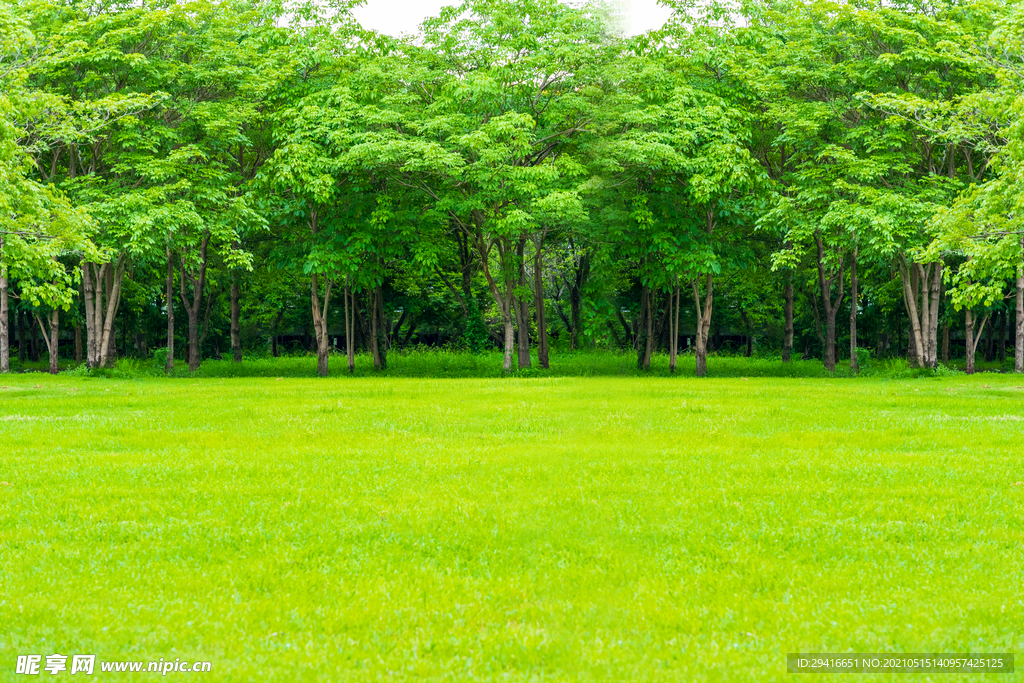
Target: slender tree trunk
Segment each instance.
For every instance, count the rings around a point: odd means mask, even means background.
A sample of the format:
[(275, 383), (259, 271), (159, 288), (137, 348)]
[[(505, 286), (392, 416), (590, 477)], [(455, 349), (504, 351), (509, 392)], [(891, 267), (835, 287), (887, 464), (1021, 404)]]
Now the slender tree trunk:
[[(1014, 347), (1015, 351), (1014, 362), (1014, 372), (1019, 373), (1024, 373), (1024, 265), (1019, 265), (1017, 271), (1015, 305), (1015, 328)], [(1024, 237), (1022, 237), (1020, 242), (1022, 251), (1024, 254)]]
[(644, 358), (644, 369), (649, 370), (651, 365), (652, 357), (657, 335), (654, 329), (655, 315), (655, 310), (654, 302), (655, 294), (653, 288), (647, 287), (648, 305), (648, 316), (646, 322), (646, 326)]
[(825, 329), (826, 343), (823, 361), (825, 369), (830, 372), (834, 372), (836, 361), (836, 317), (834, 313), (830, 314), (826, 311), (826, 322)]
[(59, 338), (59, 314), (58, 309), (53, 309), (48, 317), (48, 324), (49, 330), (44, 324), (44, 316), (38, 314), (34, 316), (42, 335), (48, 354), (48, 370), (49, 374), (56, 375), (59, 371), (59, 352), (58, 348)]
[(790, 362), (793, 347), (794, 335), (794, 305), (793, 272), (788, 272), (784, 292), (784, 335), (783, 342), (782, 359), (784, 363)]
[(59, 309), (55, 308), (50, 315), (50, 340), (48, 344), (49, 358), (49, 373), (55, 375), (59, 373)]
[(858, 304), (858, 288), (857, 263), (858, 250), (856, 245), (853, 250), (850, 270), (851, 276), (851, 301), (850, 324), (850, 369), (852, 374), (857, 374), (859, 371), (859, 361), (857, 355), (857, 326)]
[(380, 350), (379, 335), (379, 328), (378, 324), (379, 318), (377, 290), (375, 288), (370, 291), (370, 300), (369, 304), (370, 318), (370, 349), (375, 371), (379, 371), (382, 367)]
[[(198, 272), (190, 271), (186, 266), (186, 261), (182, 259), (180, 278), (180, 294), (188, 319), (188, 360), (190, 373), (198, 371), (201, 361), (201, 347), (199, 337), (199, 323), (200, 309), (204, 294), (206, 272), (207, 268), (207, 253), (210, 236), (208, 232), (201, 241), (198, 268)], [(191, 283), (191, 300), (187, 293), (186, 280)]]
[(378, 345), (379, 351), (380, 369), (383, 370), (387, 368), (387, 356), (390, 345), (389, 324), (384, 312), (383, 287), (381, 284), (376, 289), (376, 307), (378, 318)]
[(407, 331), (402, 341), (402, 346), (403, 348), (408, 346), (410, 342), (413, 335), (417, 329), (419, 324), (419, 320), (413, 318), (410, 322), (407, 328)]
[[(517, 319), (516, 323), (517, 331), (518, 368), (522, 369), (531, 367), (530, 348), (530, 319), (528, 301), (518, 296), (514, 296), (514, 302)], [(521, 291), (525, 291), (527, 286), (525, 270), (525, 251), (526, 237), (522, 236), (518, 241), (516, 253), (516, 263), (518, 278), (518, 286)]]
[[(103, 367), (113, 367), (117, 357), (116, 332), (116, 326), (120, 300), (120, 291), (114, 292), (114, 267), (108, 267), (105, 271), (105, 293), (108, 310), (108, 315), (103, 325), (106, 354), (101, 354), (101, 362)], [(109, 307), (111, 300), (115, 302), (113, 308)], [(123, 281), (118, 278), (118, 288)], [(109, 324), (109, 334), (106, 332)]]
[(928, 318), (927, 325), (922, 328), (927, 330), (926, 341), (926, 363), (928, 368), (935, 369), (938, 363), (938, 334), (940, 305), (942, 297), (942, 273), (944, 264), (941, 260), (928, 265), (931, 270), (931, 281), (929, 289), (930, 303), (928, 309)]
[(907, 360), (913, 365), (917, 366), (919, 362), (918, 350), (916, 344), (915, 337), (912, 326), (908, 326), (908, 337)]
[(514, 333), (511, 312), (503, 310), (503, 321), (504, 325), (503, 334), (503, 371), (508, 372), (512, 370), (512, 351), (514, 344)]
[(697, 315), (695, 340), (694, 347), (696, 367), (696, 375), (701, 378), (707, 374), (707, 349), (713, 303), (713, 276), (708, 272), (705, 276), (705, 290), (703, 307), (701, 303), (701, 296), (699, 280), (695, 279), (691, 282)]
[[(825, 315), (825, 336), (823, 346), (823, 362), (825, 369), (829, 372), (834, 372), (836, 360), (836, 320), (838, 311), (843, 298), (844, 288), (843, 265), (841, 260), (837, 270), (826, 274), (824, 247), (820, 235), (815, 234), (818, 258), (816, 263), (819, 276), (819, 284)], [(836, 297), (833, 301), (831, 294), (833, 278), (838, 284)]]
[(87, 365), (91, 368), (111, 366), (116, 357), (115, 324), (121, 297), (125, 267), (125, 258), (122, 254), (115, 263), (95, 264), (85, 262), (81, 264), (86, 315), (87, 351)]
[(571, 323), (570, 338), (570, 351), (579, 349), (581, 325), (582, 291), (589, 277), (590, 263), (588, 252), (582, 251), (569, 289), (570, 299), (570, 319)]
[(474, 247), (479, 256), (482, 270), (493, 298), (501, 314), (504, 328), (503, 335), (503, 372), (510, 372), (512, 368), (512, 351), (514, 344), (512, 301), (514, 295), (513, 288), (513, 282), (508, 276), (507, 250), (501, 241), (493, 242), (497, 245), (502, 268), (502, 282), (506, 291), (502, 293), (499, 283), (491, 271), (489, 263), (489, 254), (492, 244), (483, 239), (480, 234), (473, 235)]
[(907, 262), (905, 256), (901, 255), (899, 263), (903, 292), (903, 298), (909, 321), (908, 346), (908, 355), (910, 362), (918, 367), (925, 367), (924, 348), (917, 301), (920, 287), (919, 272), (916, 264)]
[(230, 331), (233, 362), (238, 363), (242, 362), (242, 353), (240, 335), (240, 287), (237, 272), (232, 275), (232, 281), (230, 295)]
[(974, 326), (975, 322), (975, 317), (970, 309), (965, 309), (965, 325), (966, 347), (965, 368), (966, 374), (975, 374), (975, 357), (978, 343), (980, 340), (989, 316), (984, 317), (978, 330), (975, 332)]
[(949, 363), (949, 324), (947, 322), (943, 324), (942, 345), (942, 363)]
[(739, 312), (744, 329), (745, 334), (743, 336), (744, 348), (744, 355), (748, 358), (752, 356), (753, 344), (753, 332), (748, 315), (744, 309), (740, 308)]
[(354, 374), (355, 339), (354, 322), (354, 298), (350, 287), (346, 287), (344, 292), (345, 306), (346, 342), (346, 346), (347, 366), (350, 374)]
[(944, 264), (941, 260), (927, 264), (908, 263), (904, 255), (899, 260), (900, 274), (903, 285), (903, 298), (910, 322), (910, 358), (918, 367), (934, 369), (937, 365), (938, 331), (939, 313), (942, 294), (941, 280)]
[(167, 312), (167, 355), (165, 365), (165, 372), (169, 375), (173, 374), (175, 359), (174, 305), (173, 278), (174, 271), (173, 264), (173, 255), (169, 246), (167, 252), (166, 300)]
[[(997, 326), (995, 318), (991, 323), (993, 324), (989, 325), (983, 349), (984, 358), (986, 362), (991, 362), (994, 358), (994, 332)], [(998, 312), (996, 312), (993, 317), (998, 318)], [(981, 336), (979, 332), (979, 337)]]
[(538, 337), (538, 361), (540, 368), (549, 369), (549, 344), (546, 320), (546, 310), (544, 297), (543, 276), (543, 239), (535, 244), (534, 271), (534, 307), (536, 316)]
[(653, 329), (653, 322), (654, 314), (651, 287), (644, 285), (641, 291), (641, 304), (640, 315), (637, 325), (638, 337), (636, 341), (637, 357), (637, 364), (639, 369), (646, 371), (650, 369)]
[(314, 272), (311, 276), (311, 306), (316, 339), (317, 356), (318, 360), (317, 369), (318, 375), (322, 377), (328, 376), (329, 351), (330, 347), (327, 326), (327, 319), (329, 308), (332, 281), (326, 280), (323, 307), (320, 306), (318, 275)]
[(198, 316), (194, 314), (188, 316), (187, 326), (188, 338), (188, 361), (189, 371), (194, 373), (199, 369), (201, 362), (201, 347), (199, 343), (199, 331)]
[(9, 325), (8, 280), (8, 268), (3, 262), (4, 239), (0, 236), (0, 373), (8, 373), (10, 368)]
[(98, 336), (96, 332), (95, 309), (95, 300), (96, 295), (92, 264), (82, 261), (81, 266), (83, 289), (83, 298), (85, 313), (87, 348), (86, 362), (89, 369), (96, 369), (98, 362)]
[(670, 365), (670, 374), (674, 374), (677, 367), (679, 332), (679, 321), (680, 299), (681, 290), (677, 276), (674, 289), (669, 295), (670, 327), (669, 343)]

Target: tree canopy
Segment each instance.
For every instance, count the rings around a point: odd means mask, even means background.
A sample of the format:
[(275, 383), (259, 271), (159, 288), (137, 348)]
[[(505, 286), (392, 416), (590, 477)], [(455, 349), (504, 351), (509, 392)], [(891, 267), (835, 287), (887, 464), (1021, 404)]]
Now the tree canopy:
[(466, 0), (425, 21), (416, 35), (394, 38), (362, 28), (351, 14), (352, 2), (292, 4), (258, 0), (197, 0), (85, 4), (70, 0), (0, 1), (0, 371), (7, 371), (13, 337), (21, 356), (40, 353), (25, 331), (42, 328), (54, 372), (61, 352), (96, 368), (166, 348), (166, 368), (173, 370), (177, 339), (193, 372), (206, 356), (315, 351), (322, 376), (334, 351), (369, 352), (377, 369), (386, 366), (388, 349), (418, 344), (502, 349), (505, 369), (549, 366), (552, 351), (605, 347), (634, 350), (643, 369), (655, 353), (694, 353), (700, 375), (710, 352), (818, 356), (830, 371), (845, 357), (855, 373), (861, 358), (900, 356), (925, 369), (962, 353), (970, 367), (987, 321), (986, 357), (1000, 356), (1012, 336), (1016, 371), (1024, 371), (1024, 90), (1024, 10), (1017, 3), (784, 0), (671, 4), (676, 13), (663, 28), (628, 38), (617, 31), (614, 12), (603, 4), (529, 0)]

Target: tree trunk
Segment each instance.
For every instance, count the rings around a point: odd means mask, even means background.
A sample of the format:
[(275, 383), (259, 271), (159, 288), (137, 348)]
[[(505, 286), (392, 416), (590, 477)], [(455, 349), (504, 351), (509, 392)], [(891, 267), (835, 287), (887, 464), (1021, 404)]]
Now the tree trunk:
[[(208, 232), (201, 241), (198, 268), (198, 272), (189, 270), (184, 257), (182, 257), (180, 279), (180, 294), (188, 319), (188, 360), (190, 373), (198, 371), (201, 361), (201, 347), (199, 341), (199, 319), (201, 303), (203, 299), (207, 266), (207, 253), (210, 236)], [(191, 300), (187, 293), (186, 280), (191, 283)]]
[(546, 312), (543, 281), (543, 240), (537, 242), (535, 246), (534, 269), (534, 306), (536, 318), (538, 335), (538, 361), (540, 368), (549, 369), (549, 344), (546, 320)]
[(343, 295), (345, 304), (346, 349), (347, 365), (350, 374), (354, 374), (355, 339), (354, 338), (354, 298), (350, 287), (346, 287)]
[[(106, 354), (101, 352), (101, 367), (113, 367), (117, 357), (116, 332), (116, 325), (120, 300), (120, 288), (123, 281), (123, 274), (119, 274), (117, 280), (117, 291), (115, 291), (114, 268), (106, 268), (104, 282), (107, 307), (107, 317), (103, 322), (103, 335), (101, 343), (105, 343)], [(115, 302), (111, 309), (110, 305), (111, 301)]]
[(199, 369), (201, 362), (201, 348), (199, 344), (199, 327), (197, 315), (188, 315), (187, 327), (188, 339), (188, 361), (189, 371), (194, 373)]
[(49, 373), (55, 375), (59, 373), (59, 309), (55, 308), (50, 315), (50, 340), (48, 344), (49, 358)]
[[(836, 360), (836, 317), (843, 298), (844, 280), (842, 259), (836, 270), (826, 273), (826, 267), (823, 243), (820, 236), (816, 232), (815, 239), (817, 250), (817, 267), (819, 278), (819, 284), (825, 316), (825, 331), (823, 343), (823, 361), (825, 369), (829, 372), (834, 372)], [(831, 292), (833, 281), (838, 283), (836, 297), (833, 301)]]
[(851, 276), (851, 301), (850, 324), (850, 366), (851, 374), (857, 374), (859, 371), (859, 361), (857, 355), (857, 326), (858, 304), (858, 290), (857, 259), (858, 251), (856, 245), (853, 250), (850, 270)]
[(834, 313), (830, 314), (826, 311), (826, 321), (825, 330), (826, 344), (823, 355), (823, 361), (825, 369), (829, 372), (834, 372), (836, 361), (836, 317)]
[(653, 322), (654, 316), (652, 292), (650, 286), (644, 285), (641, 291), (641, 303), (640, 316), (637, 322), (638, 337), (636, 342), (637, 354), (637, 364), (639, 369), (646, 371), (650, 369), (653, 339)]
[(782, 356), (783, 363), (790, 363), (793, 346), (794, 336), (794, 302), (793, 273), (790, 271), (787, 275), (787, 279), (784, 290), (784, 334)]
[(507, 250), (501, 241), (494, 242), (497, 246), (503, 271), (501, 275), (505, 291), (502, 293), (501, 289), (489, 266), (489, 252), (492, 245), (477, 234), (472, 236), (475, 248), (480, 259), (481, 267), (493, 298), (501, 314), (504, 328), (503, 339), (503, 372), (509, 372), (512, 368), (512, 351), (514, 343), (512, 306), (511, 302), (513, 297), (513, 281), (508, 276)]
[(978, 343), (980, 341), (985, 325), (988, 320), (989, 316), (984, 317), (979, 328), (975, 335), (974, 323), (975, 319), (971, 310), (966, 308), (965, 313), (965, 327), (966, 345), (965, 368), (966, 374), (975, 374), (975, 356)]
[[(994, 358), (994, 332), (997, 326), (996, 321), (999, 315), (998, 310), (993, 316), (992, 324), (988, 326), (987, 335), (984, 344), (983, 351), (985, 362), (991, 362)], [(981, 336), (979, 332), (979, 337)]]
[[(574, 351), (579, 348), (581, 328), (582, 291), (589, 277), (590, 267), (589, 253), (585, 250), (581, 252), (572, 279), (569, 284), (570, 306), (570, 320), (571, 324), (570, 337), (570, 351)], [(570, 238), (570, 248), (576, 247)]]
[(328, 373), (329, 352), (330, 348), (327, 326), (327, 320), (332, 282), (327, 280), (325, 287), (323, 306), (320, 306), (318, 275), (314, 272), (311, 276), (311, 304), (313, 321), (315, 332), (318, 363), (317, 368), (318, 376), (327, 377)]
[(167, 310), (167, 355), (165, 365), (165, 372), (169, 375), (173, 374), (175, 358), (174, 360), (175, 347), (173, 285), (173, 255), (169, 246), (167, 252), (166, 302)]
[[(1014, 347), (1015, 351), (1014, 362), (1014, 372), (1019, 373), (1024, 373), (1024, 265), (1019, 265), (1017, 271), (1016, 286), (1015, 309), (1015, 330)], [(1022, 252), (1024, 252), (1024, 237), (1020, 241)]]
[[(529, 332), (530, 334), (530, 320), (528, 300), (514, 295), (514, 302), (516, 315), (518, 363), (518, 369), (531, 368)], [(522, 236), (518, 241), (516, 253), (516, 263), (518, 278), (518, 287), (521, 292), (525, 291), (527, 287), (525, 268), (525, 251), (526, 237)]]
[(48, 370), (49, 374), (56, 375), (59, 371), (59, 352), (58, 348), (59, 338), (59, 316), (58, 309), (54, 308), (48, 317), (49, 330), (44, 324), (44, 317), (41, 315), (35, 315), (36, 320), (42, 333), (43, 339), (48, 352), (49, 365)]
[(934, 369), (937, 365), (937, 340), (939, 311), (942, 293), (941, 278), (944, 265), (942, 260), (927, 264), (908, 263), (905, 256), (901, 256), (898, 263), (903, 287), (903, 299), (910, 323), (909, 345), (911, 361), (919, 367)]
[(379, 320), (380, 314), (378, 310), (378, 291), (376, 287), (369, 292), (370, 332), (370, 348), (375, 371), (380, 371), (382, 367), (379, 338)]
[(95, 310), (98, 302), (102, 306), (101, 301), (97, 302), (95, 298), (103, 296), (101, 292), (97, 292), (93, 276), (95, 270), (93, 265), (83, 261), (81, 267), (83, 286), (83, 298), (85, 310), (87, 341), (87, 349), (86, 362), (89, 369), (98, 368), (99, 360), (99, 335), (97, 331)]
[(233, 274), (230, 295), (230, 331), (233, 362), (238, 363), (242, 362), (242, 353), (240, 335), (240, 287), (237, 274)]
[(379, 337), (378, 341), (380, 365), (381, 370), (387, 369), (387, 356), (390, 345), (389, 324), (384, 312), (383, 290), (383, 286), (379, 285), (376, 289), (378, 322)]
[(907, 262), (905, 256), (901, 255), (899, 262), (903, 293), (903, 298), (909, 321), (908, 344), (908, 360), (918, 367), (924, 367), (924, 361), (922, 335), (917, 301), (920, 285), (917, 264)]
[(752, 357), (753, 343), (753, 330), (745, 310), (741, 308), (739, 312), (744, 329), (745, 334), (743, 335), (744, 347), (745, 345), (744, 354), (747, 358)]
[(0, 236), (0, 373), (8, 373), (10, 369), (9, 324), (8, 293), (8, 273), (7, 266), (3, 264), (3, 257), (4, 239)]
[(695, 279), (691, 282), (695, 304), (697, 319), (694, 349), (696, 366), (696, 375), (701, 378), (707, 374), (707, 346), (713, 303), (713, 276), (708, 272), (705, 276), (705, 288), (704, 303), (702, 308), (699, 281)]
[(418, 319), (413, 318), (410, 322), (408, 326), (407, 331), (402, 341), (402, 346), (403, 348), (408, 346), (414, 334), (418, 327), (419, 323)]
[(669, 299), (669, 307), (670, 315), (669, 326), (670, 330), (669, 337), (670, 370), (670, 374), (674, 374), (677, 368), (677, 364), (679, 333), (679, 320), (680, 300), (681, 290), (677, 276), (674, 291), (670, 292)]
[(929, 289), (930, 303), (928, 307), (928, 315), (927, 324), (922, 325), (922, 329), (926, 330), (925, 342), (926, 362), (928, 368), (935, 369), (938, 363), (938, 333), (940, 306), (942, 298), (942, 273), (944, 264), (941, 260), (928, 265), (931, 270), (931, 281)]
[(109, 367), (116, 357), (115, 334), (114, 326), (120, 302), (125, 268), (125, 258), (122, 254), (115, 263), (100, 264), (81, 262), (86, 316), (87, 350), (87, 364), (88, 368)]

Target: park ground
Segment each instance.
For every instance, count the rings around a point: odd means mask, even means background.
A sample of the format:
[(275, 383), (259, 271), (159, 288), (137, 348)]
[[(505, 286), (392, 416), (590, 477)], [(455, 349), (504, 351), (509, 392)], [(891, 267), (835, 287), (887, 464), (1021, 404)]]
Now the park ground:
[[(210, 660), (217, 681), (505, 680), (510, 681), (753, 681), (785, 679), (786, 652), (1024, 652), (1024, 378), (998, 374), (901, 379), (592, 377), (420, 378), (137, 378), (25, 374), (0, 377), (0, 680), (13, 679), (17, 654), (97, 654), (100, 660)], [(153, 674), (96, 674), (102, 680), (150, 680)], [(972, 676), (972, 680), (1017, 680), (1014, 674)], [(894, 675), (859, 675), (851, 681), (896, 680)], [(951, 680), (947, 674), (919, 674), (914, 681)]]

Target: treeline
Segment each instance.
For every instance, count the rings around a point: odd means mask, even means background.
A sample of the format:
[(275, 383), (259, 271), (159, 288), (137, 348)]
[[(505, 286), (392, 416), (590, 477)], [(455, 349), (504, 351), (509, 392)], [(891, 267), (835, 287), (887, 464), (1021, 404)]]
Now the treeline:
[(922, 369), (959, 356), (971, 373), (978, 349), (995, 359), (1013, 345), (1016, 371), (1024, 371), (1024, 154), (1022, 148), (1024, 13), (1016, 3), (769, 1), (679, 4), (665, 29), (630, 38), (617, 34), (615, 11), (597, 4), (572, 6), (549, 0), (469, 0), (426, 21), (417, 35), (397, 39), (363, 29), (339, 3), (0, 0), (0, 371), (9, 371), (12, 341), (21, 360), (48, 354), (52, 373), (61, 354), (100, 368), (120, 357), (165, 354), (168, 372), (182, 353), (194, 372), (204, 357), (299, 349), (316, 352), (324, 376), (332, 351), (371, 353), (375, 368), (386, 366), (388, 349), (417, 344), (503, 349), (505, 370), (548, 364), (553, 351), (600, 347), (635, 348), (642, 369), (656, 352), (693, 354), (702, 375), (709, 350), (821, 358), (829, 372), (845, 359), (856, 372), (859, 356), (903, 356)]

